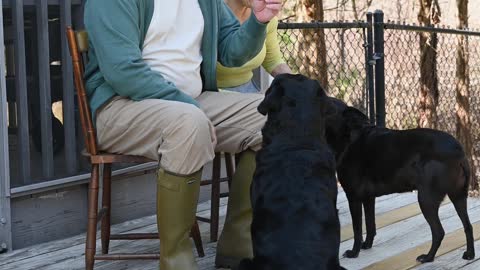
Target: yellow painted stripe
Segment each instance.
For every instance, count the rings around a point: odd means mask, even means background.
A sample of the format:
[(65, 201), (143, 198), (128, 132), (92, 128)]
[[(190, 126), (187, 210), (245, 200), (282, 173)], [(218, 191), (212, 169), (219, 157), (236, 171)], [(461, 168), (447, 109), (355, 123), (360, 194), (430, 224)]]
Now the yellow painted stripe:
[[(379, 229), (395, 223), (414, 216), (421, 214), (421, 210), (417, 202), (410, 204), (376, 216), (376, 226), (377, 230)], [(348, 240), (353, 238), (353, 231), (352, 224), (348, 224), (341, 228), (341, 242)], [(441, 205), (444, 205), (450, 202), (448, 198), (443, 201)], [(365, 234), (365, 222), (362, 222), (363, 226), (363, 231)]]
[[(421, 264), (415, 260), (419, 255), (427, 253), (431, 245), (431, 240), (421, 245), (407, 250), (394, 256), (387, 258), (386, 259), (372, 264), (364, 268), (366, 270), (403, 270), (410, 269)], [(442, 242), (440, 247), (437, 252), (436, 257), (443, 255), (466, 245), (464, 231), (463, 227), (449, 234), (447, 234)], [(480, 239), (480, 222), (472, 224), (473, 228), (475, 241)], [(458, 260), (462, 260), (460, 256)]]

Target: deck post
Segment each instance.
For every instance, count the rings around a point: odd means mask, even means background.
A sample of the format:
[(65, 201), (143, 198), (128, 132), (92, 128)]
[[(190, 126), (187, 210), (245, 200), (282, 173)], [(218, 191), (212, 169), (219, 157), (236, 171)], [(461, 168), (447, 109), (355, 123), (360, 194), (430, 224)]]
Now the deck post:
[[(9, 164), (8, 135), (7, 112), (7, 107), (5, 73), (5, 56), (2, 52), (0, 55), (0, 253), (12, 250), (11, 220), (10, 197), (10, 187)], [(4, 47), (3, 18), (3, 5), (2, 0), (0, 0), (0, 40), (2, 41), (0, 44), (0, 51), (3, 52), (5, 48)]]

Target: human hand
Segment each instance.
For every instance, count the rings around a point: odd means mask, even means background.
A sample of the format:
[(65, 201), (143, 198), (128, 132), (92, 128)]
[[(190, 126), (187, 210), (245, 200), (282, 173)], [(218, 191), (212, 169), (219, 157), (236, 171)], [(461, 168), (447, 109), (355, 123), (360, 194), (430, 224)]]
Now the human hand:
[(278, 14), (282, 7), (282, 0), (252, 0), (251, 3), (251, 8), (254, 14), (258, 21), (262, 23), (266, 23), (268, 22)]

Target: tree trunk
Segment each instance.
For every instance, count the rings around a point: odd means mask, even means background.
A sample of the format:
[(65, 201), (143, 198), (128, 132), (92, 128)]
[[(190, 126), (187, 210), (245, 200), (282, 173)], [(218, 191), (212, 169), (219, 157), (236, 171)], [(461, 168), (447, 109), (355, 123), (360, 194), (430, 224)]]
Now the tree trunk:
[[(471, 131), (470, 114), (470, 105), (469, 100), (470, 94), (469, 87), (470, 89), (469, 67), (468, 44), (467, 36), (461, 35), (458, 38), (457, 51), (456, 68), (456, 116), (457, 120), (456, 125), (456, 133), (457, 137), (463, 146), (472, 168), (471, 188), (477, 190), (479, 187), (478, 182), (475, 176), (476, 170), (476, 166), (473, 154), (473, 143)], [(468, 0), (457, 0), (458, 16), (458, 28), (463, 29), (468, 27)]]
[[(302, 38), (299, 38), (298, 43), (299, 44), (298, 51), (303, 63), (299, 67), (299, 72), (313, 79), (317, 79), (324, 88), (328, 91), (328, 83), (327, 60), (326, 53), (325, 34), (323, 29), (306, 29), (301, 32)], [(324, 20), (323, 0), (301, 0), (300, 9), (298, 18), (303, 22), (309, 22), (313, 20), (320, 21)]]
[(353, 14), (354, 16), (354, 20), (357, 21), (359, 20), (359, 16), (357, 8), (356, 0), (351, 0)]
[[(437, 58), (436, 50), (438, 41), (436, 33), (420, 32), (420, 51), (421, 55), (420, 60), (420, 102), (419, 106), (420, 111), (419, 120), (419, 126), (425, 128), (435, 128), (437, 124), (437, 112), (436, 110), (439, 96), (438, 83), (438, 78), (436, 66)], [(420, 10), (418, 14), (418, 20), (421, 25), (431, 25), (438, 24), (440, 20), (440, 9), (436, 0), (420, 0)]]

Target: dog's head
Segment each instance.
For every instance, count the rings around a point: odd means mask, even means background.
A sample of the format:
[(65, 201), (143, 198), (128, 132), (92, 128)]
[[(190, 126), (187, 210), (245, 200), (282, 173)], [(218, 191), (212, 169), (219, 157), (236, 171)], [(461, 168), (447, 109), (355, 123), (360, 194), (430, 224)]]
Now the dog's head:
[(296, 136), (319, 136), (323, 137), (325, 116), (328, 112), (328, 98), (324, 90), (320, 85), (318, 81), (310, 79), (302, 75), (283, 74), (276, 77), (267, 91), (264, 99), (258, 107), (258, 111), (264, 115), (268, 115), (266, 127), (271, 133), (289, 132)]
[(346, 148), (352, 141), (356, 139), (361, 129), (369, 125), (369, 118), (363, 113), (357, 109), (348, 105), (337, 99), (330, 98), (333, 105), (337, 110), (335, 114), (331, 114), (326, 120), (326, 138), (329, 145), (334, 151), (337, 158)]
[(325, 136), (328, 144), (334, 151), (336, 155), (344, 148), (344, 143), (345, 143), (343, 138), (341, 138), (345, 132), (345, 121), (343, 115), (343, 113), (349, 106), (341, 100), (336, 98), (330, 97), (329, 102), (331, 107), (335, 108), (334, 112), (327, 117), (325, 121)]
[(367, 116), (359, 110), (353, 107), (348, 106), (343, 112), (342, 115), (345, 121), (345, 123), (350, 132), (354, 132), (359, 130), (363, 128), (364, 127), (369, 125), (369, 120), (368, 116)]

